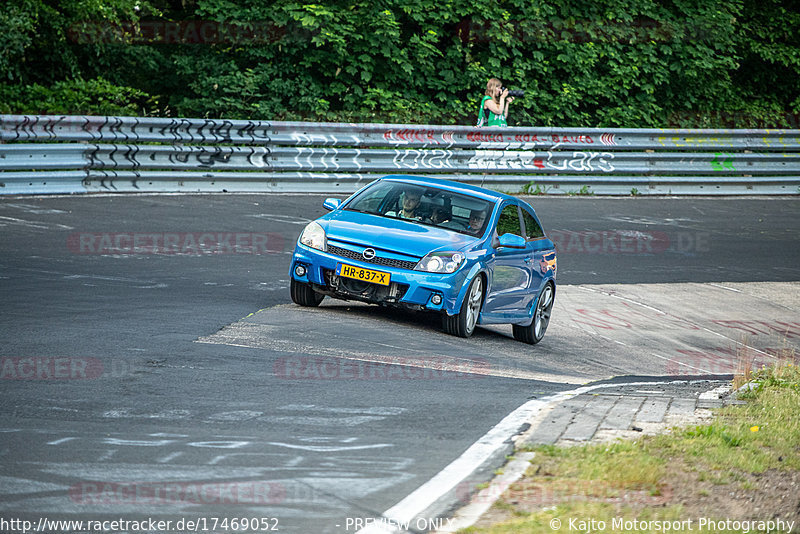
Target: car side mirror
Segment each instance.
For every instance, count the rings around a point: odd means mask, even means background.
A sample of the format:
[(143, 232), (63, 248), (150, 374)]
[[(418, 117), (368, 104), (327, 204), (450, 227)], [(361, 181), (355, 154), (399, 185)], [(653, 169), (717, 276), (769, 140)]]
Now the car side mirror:
[(500, 247), (518, 249), (524, 249), (526, 246), (526, 242), (524, 238), (520, 236), (511, 233), (507, 233), (500, 236), (498, 246)]
[(323, 202), (323, 207), (331, 211), (333, 211), (339, 208), (342, 202), (340, 199), (332, 198), (328, 198)]

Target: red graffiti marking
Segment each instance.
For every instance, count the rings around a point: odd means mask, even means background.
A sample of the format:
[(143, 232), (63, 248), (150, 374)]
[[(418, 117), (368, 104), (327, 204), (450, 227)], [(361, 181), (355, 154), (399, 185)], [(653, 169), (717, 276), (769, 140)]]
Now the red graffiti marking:
[(431, 130), (404, 129), (395, 131), (391, 130), (386, 131), (383, 136), (385, 140), (392, 141), (396, 141), (404, 143), (414, 142), (439, 144), (439, 141), (437, 140), (435, 131)]
[(712, 322), (721, 326), (742, 331), (750, 335), (771, 334), (775, 333), (790, 338), (800, 338), (800, 323), (794, 322), (771, 321), (773, 322), (763, 321), (720, 320), (713, 320)]
[(574, 319), (575, 322), (599, 328), (612, 330), (620, 327), (627, 328), (631, 328), (633, 324), (616, 316), (609, 310), (595, 310), (577, 309), (576, 312), (588, 320)]
[(616, 145), (616, 142), (614, 138), (614, 134), (608, 133), (603, 133), (600, 138), (601, 143), (605, 145), (610, 146)]
[(611, 330), (619, 328), (650, 327), (654, 324), (666, 325), (685, 330), (699, 330), (699, 327), (681, 318), (660, 312), (646, 313), (626, 302), (621, 302), (622, 310), (595, 310), (579, 309), (575, 311), (581, 316), (573, 321), (599, 328)]
[(491, 134), (480, 132), (470, 132), (467, 136), (468, 141), (473, 142), (496, 142), (500, 143), (504, 142), (503, 134)]
[(774, 363), (775, 358), (782, 361), (797, 361), (797, 357), (790, 348), (766, 348), (757, 350), (747, 347), (733, 348), (718, 347), (705, 350), (698, 350), (680, 349), (676, 351), (683, 356), (675, 360), (670, 360), (667, 364), (667, 374), (672, 375), (694, 375), (700, 372), (708, 372), (712, 374), (732, 374), (749, 369), (756, 369)]
[(532, 143), (541, 142), (546, 142), (546, 139), (540, 139), (537, 134), (530, 135), (532, 134), (518, 134), (514, 136), (514, 140), (518, 142)]
[(594, 142), (593, 138), (588, 135), (566, 136), (568, 135), (560, 136), (554, 133), (551, 137), (552, 143), (562, 143), (585, 144), (593, 144)]

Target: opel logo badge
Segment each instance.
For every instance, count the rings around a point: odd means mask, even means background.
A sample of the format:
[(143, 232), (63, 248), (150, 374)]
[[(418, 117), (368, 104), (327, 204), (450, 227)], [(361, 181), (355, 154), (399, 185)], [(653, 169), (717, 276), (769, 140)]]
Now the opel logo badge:
[(376, 254), (375, 250), (371, 248), (368, 248), (363, 251), (362, 255), (364, 259), (369, 260), (373, 260), (371, 259), (375, 258)]

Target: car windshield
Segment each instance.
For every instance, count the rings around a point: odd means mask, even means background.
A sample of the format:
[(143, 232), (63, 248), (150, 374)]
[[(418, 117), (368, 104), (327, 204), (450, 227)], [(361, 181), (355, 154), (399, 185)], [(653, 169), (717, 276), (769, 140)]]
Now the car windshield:
[(413, 223), (442, 228), (469, 235), (479, 236), (483, 234), (490, 215), (493, 204), (487, 200), (430, 186), (424, 186), (412, 183), (385, 180), (377, 182), (357, 195), (344, 209), (350, 211), (356, 211), (391, 218), (403, 219)]

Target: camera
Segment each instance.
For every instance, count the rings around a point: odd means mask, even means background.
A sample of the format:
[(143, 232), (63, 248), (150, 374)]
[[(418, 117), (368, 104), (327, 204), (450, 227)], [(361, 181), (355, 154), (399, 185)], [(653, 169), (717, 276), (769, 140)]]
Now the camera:
[[(523, 90), (508, 90), (508, 95), (506, 96), (515, 97), (524, 97), (525, 91)], [(508, 88), (502, 87), (501, 88), (501, 92), (506, 90)]]

